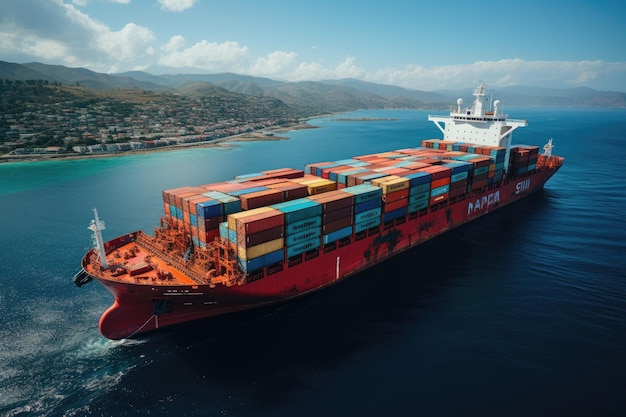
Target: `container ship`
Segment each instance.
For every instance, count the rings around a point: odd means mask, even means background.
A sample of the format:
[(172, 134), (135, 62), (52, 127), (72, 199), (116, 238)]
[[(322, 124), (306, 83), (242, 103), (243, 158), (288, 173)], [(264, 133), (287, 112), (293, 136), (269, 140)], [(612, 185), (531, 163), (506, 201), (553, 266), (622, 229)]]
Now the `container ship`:
[(416, 147), (308, 164), (301, 169), (280, 168), (238, 176), (232, 180), (196, 186), (189, 186), (163, 191), (163, 214), (152, 236), (138, 230), (105, 242), (101, 233), (106, 228), (95, 209), (89, 229), (93, 232), (95, 245), (83, 257), (81, 270), (73, 279), (78, 287), (95, 279), (112, 293), (114, 300), (98, 321), (100, 332), (108, 339), (123, 339), (184, 322), (246, 310), (281, 302), (328, 287), (437, 236), (538, 191), (562, 165), (563, 158), (552, 154), (552, 138), (539, 153), (538, 146), (512, 145), (512, 134), (517, 128), (527, 126), (527, 121), (510, 119), (501, 112), (499, 100), (486, 107), (485, 87), (482, 83), (474, 92), (475, 100), (471, 106), (462, 109), (462, 98), (448, 116), (427, 116), (443, 133), (444, 139), (425, 139)]

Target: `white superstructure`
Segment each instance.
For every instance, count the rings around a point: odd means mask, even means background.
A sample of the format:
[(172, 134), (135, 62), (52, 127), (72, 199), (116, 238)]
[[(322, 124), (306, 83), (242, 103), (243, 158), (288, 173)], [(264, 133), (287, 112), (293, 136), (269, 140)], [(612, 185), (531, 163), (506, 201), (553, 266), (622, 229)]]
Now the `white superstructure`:
[(509, 152), (511, 144), (512, 132), (519, 127), (524, 127), (528, 125), (528, 120), (507, 119), (507, 115), (501, 112), (499, 99), (493, 102), (493, 108), (486, 111), (485, 100), (485, 86), (482, 82), (472, 95), (476, 97), (472, 107), (461, 110), (463, 99), (458, 98), (456, 110), (451, 112), (449, 116), (428, 116), (428, 120), (434, 122), (444, 135), (444, 140), (488, 146), (503, 147), (507, 149), (504, 164), (505, 170), (508, 166)]

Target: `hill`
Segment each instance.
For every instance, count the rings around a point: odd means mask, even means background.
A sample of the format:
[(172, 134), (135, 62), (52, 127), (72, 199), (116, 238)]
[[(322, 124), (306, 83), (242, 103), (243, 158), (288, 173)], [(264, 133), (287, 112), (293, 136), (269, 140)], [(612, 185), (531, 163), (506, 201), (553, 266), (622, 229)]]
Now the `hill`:
[[(471, 89), (460, 90), (422, 91), (352, 79), (294, 82), (279, 81), (266, 78), (227, 73), (213, 74), (183, 74), (155, 75), (139, 71), (135, 71), (118, 74), (102, 74), (82, 68), (69, 68), (64, 66), (35, 63), (19, 64), (0, 61), (0, 79), (13, 80), (42, 80), (68, 85), (88, 87), (97, 90), (134, 89), (163, 92), (180, 93), (197, 83), (211, 84), (222, 89), (211, 94), (222, 94), (226, 91), (247, 96), (263, 96), (278, 99), (305, 116), (367, 108), (447, 108), (460, 97), (472, 101)], [(523, 86), (497, 88), (497, 98), (508, 105), (527, 106), (594, 107), (626, 107), (626, 94), (621, 92), (599, 91), (584, 87), (565, 89), (552, 89)]]

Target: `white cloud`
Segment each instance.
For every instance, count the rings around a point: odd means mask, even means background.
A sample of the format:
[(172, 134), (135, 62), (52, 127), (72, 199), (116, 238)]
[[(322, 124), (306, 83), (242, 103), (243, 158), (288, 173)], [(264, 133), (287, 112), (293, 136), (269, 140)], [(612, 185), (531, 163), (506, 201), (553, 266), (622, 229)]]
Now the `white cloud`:
[[(626, 63), (607, 63), (603, 61), (528, 61), (521, 59), (505, 59), (497, 61), (481, 61), (471, 64), (435, 67), (428, 68), (417, 65), (410, 65), (399, 68), (387, 68), (379, 70), (364, 77), (368, 81), (395, 85), (422, 90), (455, 89), (474, 85), (480, 80), (486, 80), (492, 87), (500, 87), (518, 85), (564, 88), (584, 85), (588, 86), (596, 84), (600, 86), (624, 77), (626, 73)], [(624, 92), (626, 88), (624, 84), (620, 90)]]
[(214, 72), (229, 72), (227, 71), (239, 72), (243, 71), (249, 58), (249, 51), (247, 47), (240, 46), (238, 42), (227, 41), (222, 43), (210, 42), (204, 40), (195, 44), (188, 48), (184, 48), (185, 44), (185, 39), (181, 36), (175, 36), (166, 44), (160, 49), (165, 53), (157, 60), (160, 65), (177, 68), (184, 67), (192, 67)]
[(159, 4), (161, 4), (161, 8), (168, 11), (180, 12), (192, 7), (193, 7), (197, 0), (159, 0)]
[(0, 3), (0, 16), (6, 16), (0, 27), (0, 55), (10, 55), (22, 57), (22, 61), (38, 60), (75, 67), (86, 67), (94, 71), (107, 72), (145, 66), (145, 58), (155, 52), (151, 44), (154, 40), (154, 36), (150, 30), (133, 23), (128, 23), (120, 31), (113, 31), (107, 26), (91, 18), (71, 4), (66, 4), (59, 0), (52, 0), (44, 2), (37, 0), (22, 0), (12, 4)]
[(295, 65), (295, 61), (298, 55), (296, 53), (292, 52), (275, 51), (267, 55), (267, 57), (262, 57), (258, 58), (249, 71), (252, 74), (269, 77), (283, 77), (286, 73), (291, 71)]

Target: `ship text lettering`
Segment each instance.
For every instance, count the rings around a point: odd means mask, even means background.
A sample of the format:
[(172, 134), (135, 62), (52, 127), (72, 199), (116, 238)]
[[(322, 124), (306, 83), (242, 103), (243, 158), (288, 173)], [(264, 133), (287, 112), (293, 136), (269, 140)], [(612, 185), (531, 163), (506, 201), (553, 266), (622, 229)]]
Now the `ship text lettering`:
[(496, 190), (496, 192), (477, 198), (475, 202), (468, 202), (468, 215), (474, 214), (478, 212), (488, 208), (500, 202), (500, 192)]
[(516, 184), (516, 190), (515, 194), (519, 194), (523, 192), (528, 190), (530, 187), (531, 179), (527, 179)]

